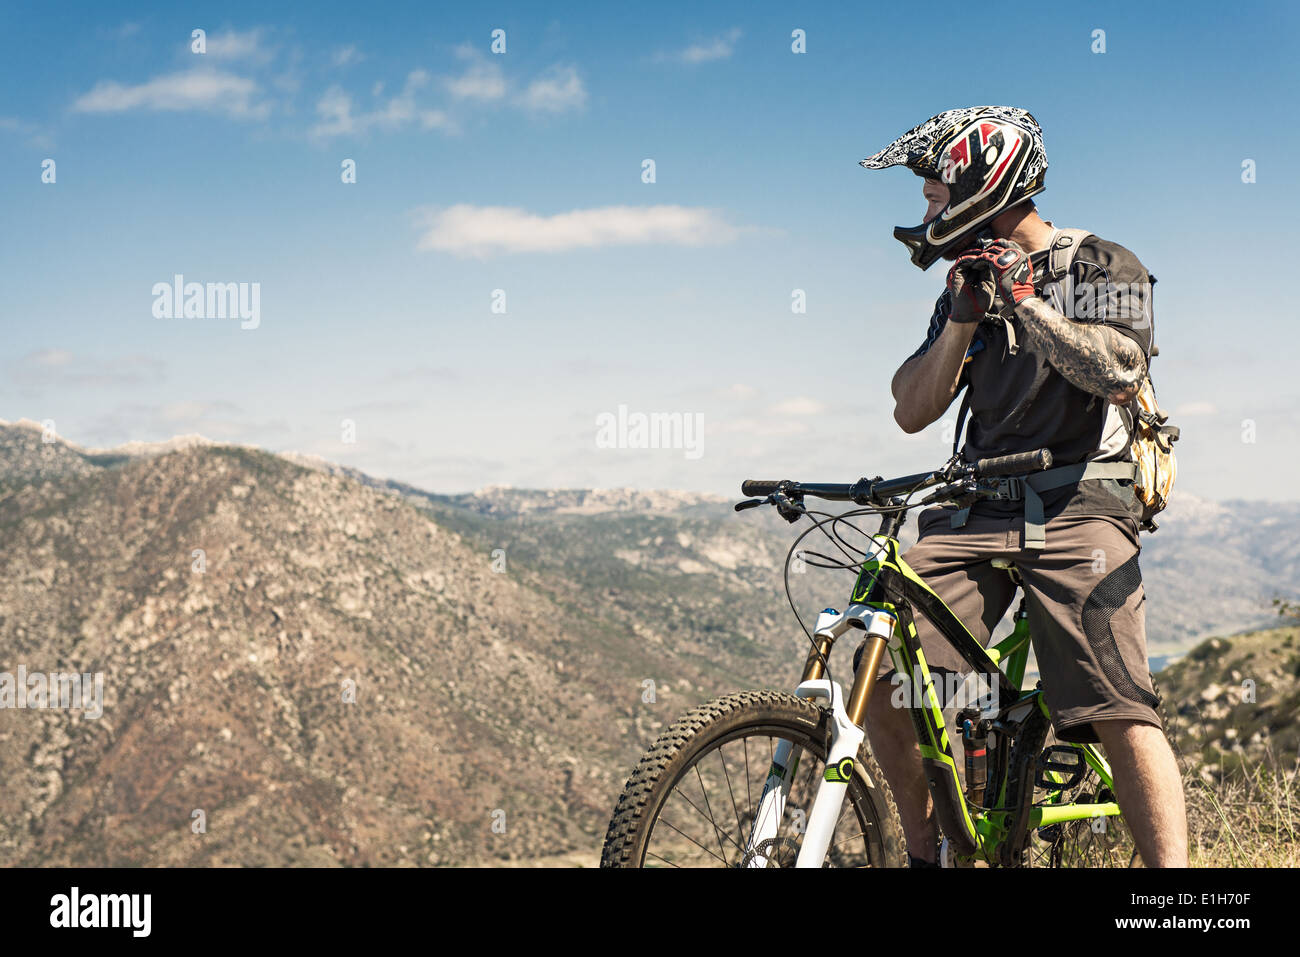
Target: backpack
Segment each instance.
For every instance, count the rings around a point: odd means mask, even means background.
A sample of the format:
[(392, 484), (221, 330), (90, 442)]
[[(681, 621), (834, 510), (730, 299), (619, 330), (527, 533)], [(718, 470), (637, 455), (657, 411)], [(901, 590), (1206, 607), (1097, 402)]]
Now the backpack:
[[(1150, 375), (1150, 359), (1159, 353), (1154, 343), (1146, 356), (1148, 373), (1136, 397), (1120, 410), (1129, 434), (1131, 457), (1136, 466), (1134, 488), (1144, 508), (1140, 527), (1151, 532), (1157, 529), (1154, 517), (1167, 506), (1177, 474), (1176, 459), (1172, 445), (1180, 436), (1180, 428), (1168, 424), (1168, 415), (1159, 406)], [(1093, 234), (1083, 229), (1058, 229), (1049, 251), (1047, 277), (1052, 283), (1067, 275), (1083, 242)], [(1156, 284), (1156, 276), (1148, 274), (1151, 285)]]

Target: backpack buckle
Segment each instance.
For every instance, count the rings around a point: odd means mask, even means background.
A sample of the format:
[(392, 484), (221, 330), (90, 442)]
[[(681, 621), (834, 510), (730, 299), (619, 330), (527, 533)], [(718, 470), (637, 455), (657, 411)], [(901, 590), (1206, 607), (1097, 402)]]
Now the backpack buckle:
[(1024, 491), (1023, 480), (1017, 477), (998, 478), (993, 489), (993, 496), (995, 500), (1018, 501), (1024, 499)]

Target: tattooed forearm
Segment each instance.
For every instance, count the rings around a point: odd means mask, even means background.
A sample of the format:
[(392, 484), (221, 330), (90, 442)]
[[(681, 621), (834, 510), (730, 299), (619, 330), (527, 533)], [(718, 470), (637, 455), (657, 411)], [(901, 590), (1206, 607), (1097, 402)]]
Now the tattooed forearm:
[(1031, 347), (1044, 355), (1049, 363), (1069, 382), (1079, 388), (1118, 404), (1125, 404), (1135, 397), (1146, 375), (1146, 362), (1142, 349), (1129, 338), (1111, 327), (1069, 320), (1039, 297), (1022, 300), (1016, 311)]

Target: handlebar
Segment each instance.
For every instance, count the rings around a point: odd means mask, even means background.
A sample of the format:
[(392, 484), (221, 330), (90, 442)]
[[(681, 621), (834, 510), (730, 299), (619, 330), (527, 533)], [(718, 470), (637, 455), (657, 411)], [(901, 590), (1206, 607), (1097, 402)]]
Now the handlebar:
[(920, 473), (887, 480), (881, 478), (869, 479), (863, 478), (852, 484), (799, 483), (787, 480), (745, 480), (741, 486), (742, 495), (762, 497), (779, 492), (796, 497), (808, 496), (835, 501), (851, 501), (861, 505), (883, 505), (896, 495), (912, 493), (942, 483), (953, 483), (971, 479), (1011, 477), (1045, 470), (1052, 467), (1053, 458), (1049, 449), (1044, 449), (978, 460), (974, 465), (961, 465), (934, 472)]
[(1051, 468), (1053, 459), (1050, 449), (1043, 448), (1031, 452), (1019, 453), (998, 457), (981, 459), (976, 462), (974, 467), (976, 477), (1002, 477), (1026, 474)]

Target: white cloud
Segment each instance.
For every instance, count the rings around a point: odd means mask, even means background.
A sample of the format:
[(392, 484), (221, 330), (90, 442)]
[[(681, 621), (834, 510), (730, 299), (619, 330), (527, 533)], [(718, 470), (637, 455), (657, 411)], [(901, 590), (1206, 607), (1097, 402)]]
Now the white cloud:
[(26, 362), (39, 367), (53, 367), (66, 366), (73, 358), (71, 353), (65, 350), (53, 349), (48, 349), (28, 354), (22, 361)]
[(374, 110), (355, 113), (351, 96), (337, 86), (330, 88), (318, 101), (316, 111), (319, 119), (310, 133), (316, 138), (327, 138), (342, 135), (362, 135), (376, 128), (390, 131), (412, 126), (427, 130), (436, 128), (450, 129), (454, 126), (446, 113), (440, 110), (422, 106), (416, 102), (416, 92), (428, 86), (431, 78), (425, 70), (415, 70), (409, 74), (402, 92)]
[(326, 137), (350, 134), (355, 131), (356, 121), (352, 114), (352, 102), (350, 96), (338, 87), (332, 87), (323, 94), (316, 106), (316, 111), (320, 119), (312, 131), (313, 136)]
[(741, 28), (733, 28), (709, 42), (693, 44), (677, 54), (673, 58), (688, 63), (695, 64), (729, 58), (734, 52), (735, 46), (742, 34)]
[(53, 148), (54, 143), (51, 137), (32, 124), (14, 117), (0, 116), (0, 131), (13, 133), (14, 135), (24, 137), (31, 146), (41, 149), (49, 149)]
[(516, 101), (524, 108), (536, 112), (557, 113), (581, 108), (586, 104), (587, 94), (582, 79), (574, 67), (556, 65), (533, 81)]
[(79, 387), (99, 388), (144, 385), (161, 381), (165, 374), (166, 366), (162, 361), (149, 356), (140, 355), (116, 356), (78, 356), (64, 349), (49, 348), (27, 354), (7, 364), (5, 374), (6, 380), (28, 392)]
[(241, 32), (230, 30), (223, 33), (211, 34), (206, 39), (204, 56), (216, 59), (234, 60), (241, 59), (264, 63), (271, 59), (272, 52), (263, 45), (264, 32), (262, 28)]
[(657, 243), (692, 246), (731, 242), (742, 232), (726, 222), (714, 210), (668, 205), (638, 207), (614, 206), (579, 210), (547, 216), (534, 214), (518, 208), (461, 205), (427, 213), (428, 226), (418, 243), (420, 249), (447, 252), (462, 256), (483, 257), (498, 253), (527, 252), (557, 252), (580, 248)]
[[(230, 64), (239, 60), (245, 68), (240, 73), (257, 72), (274, 58), (275, 51), (264, 43), (268, 31), (261, 27), (245, 31), (228, 30), (206, 35), (204, 54), (192, 53), (190, 37), (186, 36), (179, 57), (191, 65), (179, 71), (157, 75), (140, 84), (103, 80), (73, 102), (74, 111), (86, 113), (113, 113), (141, 110), (182, 112), (187, 111), (215, 112), (242, 119), (263, 119), (272, 111), (271, 103), (260, 96), (261, 86), (249, 76), (230, 72)], [(118, 31), (127, 37), (139, 29), (137, 24), (127, 24)], [(295, 85), (285, 76), (274, 78), (274, 85), (283, 87)]]
[(453, 98), (489, 101), (502, 99), (506, 94), (507, 86), (503, 71), (497, 62), (485, 58), (467, 44), (456, 51), (459, 58), (471, 61), (462, 76), (445, 78), (444, 84)]
[(184, 111), (193, 110), (219, 112), (241, 119), (255, 119), (264, 117), (270, 109), (267, 105), (253, 102), (259, 88), (253, 80), (227, 73), (200, 68), (156, 77), (144, 83), (132, 86), (110, 81), (101, 81), (93, 89), (76, 100), (73, 106), (75, 111), (93, 113), (111, 113), (142, 109), (158, 111)]
[(439, 129), (450, 131), (455, 130), (455, 125), (451, 118), (442, 110), (421, 110), (418, 114), (419, 124), (422, 130)]
[(158, 410), (158, 417), (163, 421), (173, 425), (179, 423), (195, 423), (220, 415), (239, 414), (242, 410), (234, 403), (227, 400), (206, 401), (198, 400), (182, 400), (163, 405)]
[(802, 435), (810, 432), (810, 427), (807, 423), (788, 421), (774, 421), (769, 418), (736, 417), (714, 420), (712, 428), (716, 433), (764, 437)]
[(357, 49), (355, 45), (350, 45), (336, 49), (332, 54), (331, 59), (332, 65), (336, 67), (344, 67), (361, 61), (364, 57)]
[(772, 409), (773, 413), (780, 415), (801, 416), (823, 414), (826, 410), (825, 404), (808, 397), (792, 397), (776, 404)]
[(1187, 417), (1205, 415), (1213, 415), (1217, 413), (1217, 407), (1212, 403), (1208, 401), (1192, 401), (1178, 406), (1174, 412), (1174, 417)]
[(758, 391), (755, 387), (741, 383), (735, 383), (719, 391), (719, 395), (723, 398), (737, 400), (748, 400), (758, 396)]

